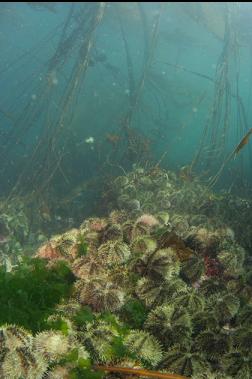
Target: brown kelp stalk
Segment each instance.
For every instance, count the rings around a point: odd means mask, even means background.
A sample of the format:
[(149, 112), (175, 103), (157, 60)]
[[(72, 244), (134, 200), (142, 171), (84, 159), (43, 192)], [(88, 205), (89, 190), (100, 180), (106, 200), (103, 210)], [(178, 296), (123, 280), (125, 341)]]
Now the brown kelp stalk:
[[(129, 95), (129, 106), (121, 122), (122, 127), (121, 129), (123, 136), (122, 140), (125, 141), (127, 151), (123, 155), (122, 161), (127, 161), (141, 163), (144, 158), (146, 162), (146, 153), (149, 149), (148, 145), (149, 141), (141, 134), (136, 132), (132, 127), (133, 118), (139, 114), (140, 107), (140, 103), (142, 100), (143, 91), (150, 75), (150, 70), (154, 60), (155, 49), (159, 32), (160, 20), (163, 6), (161, 4), (153, 22), (153, 26), (150, 33), (147, 33), (148, 28), (146, 15), (141, 4), (137, 3), (137, 8), (141, 21), (142, 25), (144, 42), (143, 63), (142, 71), (137, 81), (136, 79), (133, 64), (125, 31), (122, 18), (120, 16), (120, 8), (116, 9), (125, 51), (128, 75)], [(113, 151), (114, 159), (116, 161), (120, 161), (118, 155), (121, 151), (118, 144), (118, 149)]]
[(153, 378), (164, 379), (188, 379), (187, 377), (175, 374), (162, 373), (157, 371), (153, 371), (144, 369), (140, 369), (120, 367), (105, 366), (99, 365), (97, 365), (93, 368), (100, 370), (111, 372), (114, 372), (128, 374)]
[[(240, 112), (241, 100), (239, 94), (239, 67), (238, 63), (239, 47), (237, 41), (236, 19), (238, 10), (236, 4), (226, 3), (222, 11), (225, 18), (225, 30), (222, 51), (216, 67), (216, 71), (214, 81), (214, 96), (213, 103), (210, 114), (205, 126), (200, 144), (192, 163), (192, 167), (196, 166), (199, 162), (204, 162), (208, 169), (214, 165), (220, 160), (225, 160), (224, 156), (225, 152), (226, 142), (232, 126), (236, 119), (235, 115), (239, 116)], [(216, 152), (214, 161), (211, 157), (204, 157), (204, 149), (209, 142), (212, 150)], [(236, 122), (235, 128), (240, 128), (240, 123)]]

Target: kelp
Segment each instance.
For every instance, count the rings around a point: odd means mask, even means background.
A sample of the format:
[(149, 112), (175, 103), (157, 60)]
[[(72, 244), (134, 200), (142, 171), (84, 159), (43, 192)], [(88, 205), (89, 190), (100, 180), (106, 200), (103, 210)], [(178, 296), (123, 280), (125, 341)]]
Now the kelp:
[[(61, 34), (56, 49), (47, 63), (44, 75), (47, 80), (43, 81), (38, 91), (36, 104), (28, 103), (21, 115), (17, 119), (11, 130), (7, 135), (2, 151), (2, 156), (5, 156), (5, 161), (7, 162), (13, 148), (21, 143), (24, 137), (33, 127), (38, 122), (44, 123), (45, 127), (39, 129), (38, 142), (33, 146), (29, 155), (9, 194), (7, 202), (11, 199), (14, 194), (30, 191), (30, 198), (39, 197), (48, 187), (57, 173), (61, 175), (66, 183), (69, 183), (62, 167), (62, 161), (66, 154), (64, 149), (68, 142), (67, 138), (62, 137), (73, 116), (73, 108), (82, 86), (89, 63), (90, 54), (93, 46), (95, 30), (103, 18), (105, 7), (105, 3), (99, 2), (95, 3), (87, 3), (80, 5), (72, 3), (63, 25)], [(59, 75), (63, 68), (72, 57), (74, 51), (74, 57), (72, 67), (62, 95), (56, 100), (54, 99), (55, 93), (54, 78), (53, 76), (56, 71)], [(9, 166), (7, 163), (2, 169), (2, 175), (6, 174), (6, 168), (8, 171)]]
[(99, 370), (103, 370), (105, 371), (126, 374), (132, 374), (137, 376), (141, 376), (153, 378), (164, 379), (188, 379), (184, 376), (180, 376), (182, 375), (164, 373), (156, 371), (147, 370), (143, 369), (139, 369), (123, 367), (116, 367), (101, 365), (96, 365), (95, 368)]
[[(250, 134), (244, 136), (240, 142), (230, 154), (226, 157), (227, 142), (233, 128), (237, 135), (242, 135), (248, 128), (245, 109), (244, 108), (243, 101), (240, 95), (240, 86), (239, 57), (240, 47), (238, 40), (237, 18), (239, 17), (239, 10), (236, 4), (226, 3), (224, 9), (225, 30), (222, 49), (216, 68), (215, 77), (213, 78), (214, 88), (214, 93), (213, 104), (202, 134), (201, 140), (198, 146), (193, 160), (191, 165), (192, 169), (200, 164), (201, 170), (205, 167), (208, 173), (214, 170), (219, 161), (222, 162), (216, 175), (209, 175), (208, 183), (210, 187), (216, 184), (227, 164), (233, 156), (237, 156), (240, 150), (247, 144)], [(209, 149), (214, 152), (214, 155), (208, 155)], [(205, 149), (208, 145), (208, 150)]]
[[(157, 13), (153, 18), (151, 32), (145, 33), (151, 26), (147, 23), (147, 19), (142, 7), (141, 4), (137, 4), (138, 11), (142, 24), (144, 35), (143, 67), (137, 79), (136, 77), (133, 62), (124, 30), (123, 20), (119, 17), (118, 17), (126, 54), (129, 89), (129, 105), (127, 110), (122, 117), (121, 124), (121, 136), (122, 143), (117, 145), (113, 152), (113, 161), (122, 162), (129, 161), (130, 163), (145, 164), (151, 159), (149, 152), (149, 140), (133, 126), (135, 119), (139, 117), (144, 103), (144, 90), (151, 77), (151, 69), (154, 62), (156, 48), (159, 32), (160, 22), (163, 6), (162, 4), (160, 5)], [(161, 95), (159, 89), (156, 95), (153, 95), (158, 104)], [(120, 14), (118, 9), (116, 15)], [(149, 94), (153, 94), (152, 90)], [(109, 156), (109, 161), (112, 159)]]

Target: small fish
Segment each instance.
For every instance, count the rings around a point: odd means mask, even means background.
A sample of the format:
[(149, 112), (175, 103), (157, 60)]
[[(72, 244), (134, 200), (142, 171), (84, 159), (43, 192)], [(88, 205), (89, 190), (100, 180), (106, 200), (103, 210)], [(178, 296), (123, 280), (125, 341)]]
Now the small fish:
[(252, 128), (249, 129), (249, 130), (241, 140), (234, 150), (232, 155), (235, 157), (236, 157), (236, 156), (245, 145), (249, 142), (249, 138), (252, 133)]
[(91, 150), (94, 150), (94, 146), (93, 145), (95, 141), (94, 137), (91, 136), (85, 139), (85, 143), (89, 145)]
[(248, 131), (235, 148), (228, 156), (221, 166), (219, 170), (216, 175), (210, 178), (209, 181), (210, 185), (212, 186), (216, 183), (222, 172), (225, 167), (229, 161), (233, 158), (235, 159), (236, 157), (244, 146), (248, 144), (250, 135), (252, 134), (252, 129), (251, 127)]
[(89, 144), (93, 144), (95, 140), (94, 141), (94, 137), (91, 136), (85, 139), (85, 143)]
[(76, 143), (76, 147), (77, 145), (78, 147), (86, 143), (86, 144), (90, 145), (90, 147), (93, 151), (94, 147), (93, 145), (95, 141), (94, 137), (91, 136), (87, 138), (86, 139), (81, 141), (82, 142)]

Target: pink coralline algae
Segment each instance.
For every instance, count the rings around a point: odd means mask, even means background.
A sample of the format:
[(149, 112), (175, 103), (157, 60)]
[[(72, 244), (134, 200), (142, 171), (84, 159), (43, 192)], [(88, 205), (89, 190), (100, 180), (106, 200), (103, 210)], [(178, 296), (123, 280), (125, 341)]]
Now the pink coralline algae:
[(60, 253), (58, 252), (56, 248), (54, 248), (50, 242), (48, 242), (46, 243), (40, 247), (36, 255), (36, 257), (44, 259), (52, 260), (57, 259), (61, 259), (62, 257)]
[(153, 227), (159, 225), (159, 222), (153, 215), (149, 214), (143, 214), (143, 215), (137, 218), (136, 223), (140, 223), (145, 225), (149, 227)]
[(217, 259), (211, 258), (207, 256), (205, 256), (204, 259), (205, 264), (205, 268), (206, 276), (209, 277), (215, 276), (219, 276), (221, 272), (221, 269), (219, 261)]
[(98, 219), (94, 219), (90, 221), (90, 230), (97, 232), (99, 232), (103, 230), (104, 230), (107, 225), (107, 222), (103, 221), (105, 220), (100, 219), (96, 218)]

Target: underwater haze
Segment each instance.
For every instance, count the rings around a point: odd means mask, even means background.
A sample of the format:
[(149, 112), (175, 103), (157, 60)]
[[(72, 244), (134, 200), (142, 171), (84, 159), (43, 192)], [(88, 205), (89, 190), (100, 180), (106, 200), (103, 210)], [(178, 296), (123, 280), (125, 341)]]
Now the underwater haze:
[(251, 174), (252, 158), (252, 3), (239, 2), (2, 2), (0, 9), (0, 362), (0, 379), (121, 379), (129, 377), (149, 377), (169, 379), (252, 379), (252, 178)]

